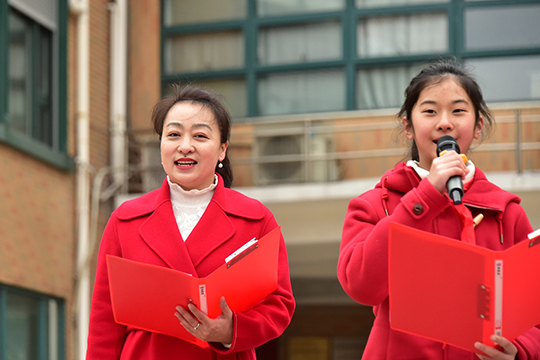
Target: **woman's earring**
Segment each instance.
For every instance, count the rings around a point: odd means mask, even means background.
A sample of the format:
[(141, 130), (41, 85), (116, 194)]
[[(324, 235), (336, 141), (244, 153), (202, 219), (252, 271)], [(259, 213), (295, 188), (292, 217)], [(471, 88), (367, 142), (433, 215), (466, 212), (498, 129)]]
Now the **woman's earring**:
[(223, 165), (221, 161), (220, 161), (218, 165), (218, 168), (221, 168), (219, 169), (223, 168)]

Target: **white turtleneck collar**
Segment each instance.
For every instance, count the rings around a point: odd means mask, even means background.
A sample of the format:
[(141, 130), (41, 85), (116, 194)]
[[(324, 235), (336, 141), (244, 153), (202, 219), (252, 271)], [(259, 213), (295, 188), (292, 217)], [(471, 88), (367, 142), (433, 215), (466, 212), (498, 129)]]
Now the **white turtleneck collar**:
[(216, 187), (218, 183), (218, 178), (215, 174), (214, 182), (211, 185), (204, 189), (200, 190), (195, 189), (187, 191), (177, 184), (171, 182), (169, 176), (167, 179), (169, 185), (171, 201), (176, 221), (180, 232), (184, 241), (186, 240), (204, 213), (213, 196)]

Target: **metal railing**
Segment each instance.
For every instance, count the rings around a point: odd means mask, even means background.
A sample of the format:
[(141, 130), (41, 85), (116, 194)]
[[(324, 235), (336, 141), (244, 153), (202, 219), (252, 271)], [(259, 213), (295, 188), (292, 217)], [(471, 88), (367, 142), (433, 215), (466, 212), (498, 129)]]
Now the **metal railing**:
[[(251, 186), (284, 183), (325, 182), (380, 176), (387, 169), (407, 157), (408, 145), (405, 141), (394, 141), (400, 137), (397, 131), (399, 124), (392, 113), (373, 113), (355, 112), (324, 115), (309, 118), (295, 117), (275, 119), (234, 125), (229, 151), (236, 179), (235, 186)], [(496, 124), (490, 137), (479, 144), (475, 144), (470, 155), (486, 171), (505, 171), (521, 173), (525, 171), (540, 171), (540, 103), (525, 103), (521, 104), (500, 105), (493, 109)], [(286, 169), (285, 174), (280, 174), (279, 169)]]

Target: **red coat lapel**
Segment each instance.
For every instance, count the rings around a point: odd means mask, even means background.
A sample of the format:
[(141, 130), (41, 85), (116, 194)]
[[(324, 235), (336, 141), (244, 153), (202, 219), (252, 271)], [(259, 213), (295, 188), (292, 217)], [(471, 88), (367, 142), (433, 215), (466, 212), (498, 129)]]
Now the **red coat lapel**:
[(190, 256), (178, 229), (170, 201), (162, 201), (155, 209), (145, 222), (139, 227), (139, 234), (145, 243), (171, 268), (191, 274), (196, 275), (195, 267), (194, 267)]
[(235, 234), (236, 230), (228, 216), (214, 201), (210, 201), (208, 207), (196, 226), (186, 241), (187, 248), (195, 267), (218, 247), (228, 240)]

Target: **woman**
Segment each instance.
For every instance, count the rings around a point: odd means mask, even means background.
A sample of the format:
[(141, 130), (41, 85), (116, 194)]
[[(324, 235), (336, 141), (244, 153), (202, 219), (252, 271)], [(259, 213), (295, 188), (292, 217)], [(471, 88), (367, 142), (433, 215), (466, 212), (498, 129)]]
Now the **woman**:
[(231, 312), (224, 297), (219, 303), (223, 313), (215, 319), (210, 319), (191, 304), (186, 308), (171, 309), (171, 316), (176, 316), (183, 327), (194, 336), (209, 343), (211, 347), (203, 348), (179, 339), (116, 324), (112, 314), (105, 256), (110, 254), (141, 262), (167, 267), (204, 278), (224, 263), (225, 258), (253, 237), (260, 238), (278, 226), (271, 212), (259, 202), (230, 189), (233, 174), (226, 154), (230, 133), (230, 116), (214, 94), (193, 86), (180, 87), (176, 86), (173, 95), (160, 100), (154, 108), (152, 118), (154, 129), (160, 137), (162, 166), (168, 175), (161, 188), (123, 204), (113, 212), (104, 233), (99, 252), (90, 321), (87, 359), (255, 359), (255, 348), (281, 335), (290, 322), (295, 306), (290, 283), (287, 256), (284, 242), (281, 238), (277, 289), (254, 307), (242, 313)]

